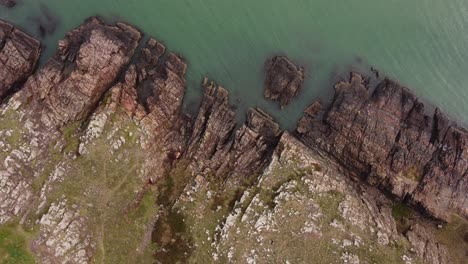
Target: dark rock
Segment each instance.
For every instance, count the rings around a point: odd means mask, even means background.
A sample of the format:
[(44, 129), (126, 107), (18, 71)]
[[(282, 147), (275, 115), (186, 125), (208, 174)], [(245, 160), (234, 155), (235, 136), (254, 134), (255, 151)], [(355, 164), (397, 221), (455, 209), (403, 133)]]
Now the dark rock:
[(275, 101), (279, 101), (280, 105), (282, 108), (288, 104), (300, 91), (303, 85), (304, 79), (304, 72), (303, 68), (297, 66), (287, 58), (283, 56), (276, 56), (266, 61), (266, 74), (264, 96)]
[(119, 22), (114, 26), (107, 25), (97, 18), (90, 18), (79, 27), (67, 33), (65, 38), (59, 41), (58, 52), (34, 75), (29, 78), (23, 89), (25, 93), (22, 99), (31, 103), (31, 113), (41, 115), (41, 120), (48, 126), (60, 126), (67, 123), (82, 120), (92, 112), (103, 95), (107, 91), (130, 60), (141, 36), (140, 32), (131, 26)]
[(2, 5), (8, 8), (12, 8), (12, 7), (16, 6), (17, 2), (16, 0), (0, 0), (0, 5)]
[(0, 20), (0, 101), (17, 85), (26, 80), (33, 71), (40, 55), (40, 43), (35, 39), (6, 22)]
[(236, 132), (236, 117), (233, 108), (229, 105), (228, 98), (228, 93), (223, 87), (219, 86), (205, 78), (203, 84), (205, 91), (202, 103), (193, 127), (193, 132), (189, 141), (187, 152), (187, 156), (193, 160), (193, 166), (196, 171), (205, 175), (213, 174), (219, 177), (227, 178), (228, 177), (241, 180), (253, 176), (262, 169), (278, 142), (281, 132), (279, 125), (267, 114), (259, 109), (249, 109), (246, 122)]
[(426, 114), (423, 104), (409, 90), (386, 78), (374, 89), (370, 89), (362, 76), (353, 73), (349, 81), (336, 84), (334, 97), (331, 105), (320, 114), (311, 114), (307, 112), (299, 122), (297, 129), (298, 136), (309, 145), (318, 147), (331, 155), (354, 175), (390, 193), (395, 197), (402, 200), (408, 198), (413, 203), (420, 205), (432, 216), (449, 221), (450, 214), (455, 212), (468, 216), (468, 201), (467, 197), (468, 177), (467, 131), (450, 122), (438, 109), (432, 117)]

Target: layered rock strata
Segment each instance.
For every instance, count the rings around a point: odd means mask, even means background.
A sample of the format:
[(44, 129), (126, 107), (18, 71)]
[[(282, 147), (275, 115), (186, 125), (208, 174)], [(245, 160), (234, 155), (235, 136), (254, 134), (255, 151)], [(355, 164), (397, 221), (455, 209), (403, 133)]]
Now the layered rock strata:
[(281, 133), (279, 126), (269, 115), (259, 109), (249, 109), (246, 122), (239, 129), (235, 130), (236, 126), (236, 114), (229, 104), (228, 97), (228, 93), (224, 88), (204, 78), (203, 85), (205, 90), (203, 99), (197, 117), (193, 126), (193, 132), (188, 143), (187, 154), (190, 158), (194, 160), (194, 169), (202, 173), (213, 173), (222, 177), (226, 177), (230, 175), (235, 178), (247, 178), (252, 176), (260, 170), (267, 160), (269, 155), (276, 145)]
[(39, 58), (41, 50), (39, 41), (28, 35), (7, 22), (0, 20), (0, 101), (17, 86), (19, 86), (32, 73)]
[[(50, 261), (84, 263), (90, 258), (92, 248), (91, 241), (84, 238), (87, 229), (85, 217), (78, 215), (76, 204), (63, 201), (47, 208), (45, 195), (37, 192), (41, 189), (47, 190), (45, 183), (60, 177), (62, 169), (56, 168), (59, 161), (73, 155), (74, 130), (79, 127), (92, 113), (103, 96), (130, 60), (141, 36), (138, 30), (126, 24), (119, 23), (114, 26), (107, 25), (97, 18), (90, 18), (77, 28), (69, 32), (63, 40), (59, 41), (59, 49), (55, 56), (30, 77), (22, 87), (0, 110), (2, 121), (2, 135), (0, 139), (2, 146), (0, 170), (0, 223), (11, 221), (19, 221), (25, 224), (33, 224), (34, 214), (43, 214), (45, 209), (44, 218), (39, 222), (40, 241), (48, 241), (35, 249), (38, 256), (44, 261)], [(72, 230), (83, 232), (83, 240), (80, 234), (68, 237), (62, 235)], [(54, 222), (44, 219), (50, 217)], [(68, 225), (63, 221), (72, 221)], [(70, 219), (63, 218), (70, 215)]]
[[(338, 84), (332, 105), (324, 111), (318, 102), (308, 108), (297, 129), (297, 138), (282, 130), (268, 114), (259, 109), (249, 109), (245, 122), (239, 126), (227, 90), (205, 78), (202, 82), (204, 94), (198, 113), (193, 119), (182, 112), (187, 65), (181, 56), (166, 52), (165, 46), (151, 37), (130, 64), (141, 35), (138, 30), (126, 24), (107, 25), (97, 18), (90, 18), (60, 41), (58, 53), (35, 73), (0, 107), (0, 229), (16, 223), (18, 230), (31, 229), (29, 245), (39, 263), (124, 263), (129, 262), (145, 263), (156, 261), (172, 263), (178, 260), (190, 262), (307, 262), (318, 256), (327, 261), (349, 263), (388, 261), (406, 263), (449, 263), (450, 251), (436, 239), (431, 223), (416, 217), (402, 231), (392, 211), (393, 202), (371, 187), (350, 181), (346, 174), (352, 172), (389, 191), (401, 199), (407, 198), (424, 206), (431, 214), (443, 218), (446, 209), (462, 212), (466, 209), (466, 174), (465, 131), (449, 121), (438, 111), (431, 117), (426, 116), (421, 103), (406, 89), (386, 79), (372, 92), (359, 75), (353, 75), (351, 81)], [(338, 166), (324, 155), (330, 155), (342, 163)], [(156, 242), (161, 255), (155, 254), (151, 242)], [(290, 77), (294, 86), (299, 77)], [(17, 78), (25, 80), (29, 72)], [(279, 77), (274, 83), (283, 83)]]
[(368, 86), (361, 75), (353, 73), (348, 81), (344, 81), (335, 85), (335, 94), (331, 104), (320, 110), (320, 103), (313, 103), (305, 112), (304, 117), (298, 122), (297, 133), (299, 138), (311, 146), (320, 148), (333, 157), (352, 174), (390, 193), (399, 200), (407, 200), (422, 207), (431, 215), (440, 219), (449, 220), (451, 213), (456, 212), (468, 217), (468, 134), (465, 129), (452, 122), (437, 108), (433, 115), (428, 115), (422, 102), (406, 88), (386, 78), (374, 88)]

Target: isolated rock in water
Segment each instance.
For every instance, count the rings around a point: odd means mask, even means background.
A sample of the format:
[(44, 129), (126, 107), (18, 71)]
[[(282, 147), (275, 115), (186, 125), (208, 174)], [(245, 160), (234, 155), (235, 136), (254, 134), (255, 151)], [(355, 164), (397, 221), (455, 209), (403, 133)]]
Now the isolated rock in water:
[(0, 0), (0, 5), (6, 6), (6, 7), (10, 8), (14, 7), (17, 3), (17, 1), (15, 0)]
[(264, 91), (265, 97), (279, 102), (281, 107), (286, 106), (300, 91), (303, 85), (304, 79), (304, 71), (302, 67), (297, 66), (287, 58), (283, 56), (276, 56), (266, 61), (266, 75)]
[[(369, 88), (361, 75), (352, 73), (349, 81), (341, 82), (335, 85), (335, 94), (331, 105), (318, 114), (306, 112), (298, 124), (297, 133), (302, 140), (312, 146), (317, 146), (332, 156), (353, 174), (362, 178), (369, 183), (380, 187), (400, 199), (410, 198), (412, 202), (420, 205), (435, 217), (449, 221), (452, 211), (468, 216), (468, 176), (468, 134), (466, 130), (449, 121), (438, 109), (432, 117), (426, 114), (423, 104), (406, 88), (393, 81), (385, 79), (373, 89)], [(308, 110), (317, 108), (312, 106)]]
[(0, 20), (0, 101), (14, 88), (28, 77), (32, 73), (40, 55), (40, 43), (35, 39), (14, 27), (14, 26), (4, 21)]

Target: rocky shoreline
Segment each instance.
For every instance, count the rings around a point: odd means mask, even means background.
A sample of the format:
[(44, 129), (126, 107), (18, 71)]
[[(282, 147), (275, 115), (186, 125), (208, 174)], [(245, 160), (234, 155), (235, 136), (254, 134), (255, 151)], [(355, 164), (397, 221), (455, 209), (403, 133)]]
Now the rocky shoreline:
[[(409, 204), (435, 219), (450, 222), (453, 213), (468, 218), (468, 131), (447, 119), (439, 109), (431, 116), (426, 115), (423, 104), (407, 89), (386, 78), (375, 89), (367, 84), (363, 76), (352, 72), (350, 80), (336, 84), (333, 102), (324, 108), (318, 101), (307, 108), (294, 133), (284, 132), (271, 116), (260, 109), (249, 109), (245, 123), (237, 127), (234, 108), (229, 103), (227, 90), (206, 78), (202, 81), (204, 95), (197, 115), (192, 117), (182, 111), (187, 65), (179, 54), (167, 53), (163, 43), (151, 38), (136, 53), (142, 33), (133, 26), (122, 23), (107, 25), (98, 18), (90, 18), (58, 42), (58, 51), (45, 65), (34, 71), (40, 52), (40, 43), (6, 22), (0, 22), (0, 98), (7, 96), (0, 109), (0, 224), (15, 222), (38, 231), (38, 236), (31, 241), (34, 254), (43, 262), (89, 263), (93, 259), (115, 258), (119, 252), (109, 255), (103, 237), (113, 235), (109, 221), (121, 221), (113, 213), (132, 212), (128, 207), (139, 207), (152, 192), (157, 196), (147, 207), (149, 218), (128, 231), (128, 239), (135, 237), (138, 249), (129, 253), (141, 257), (151, 240), (169, 248), (188, 244), (186, 253), (195, 251), (200, 245), (177, 235), (177, 226), (161, 221), (190, 207), (181, 205), (188, 201), (213, 201), (214, 212), (224, 212), (208, 231), (214, 263), (221, 254), (232, 261), (221, 248), (229, 243), (230, 218), (235, 219), (254, 205), (267, 211), (282, 207), (276, 198), (294, 194), (288, 186), (304, 180), (309, 191), (299, 198), (323, 216), (327, 212), (316, 194), (324, 192), (332, 198), (338, 193), (348, 198), (339, 201), (340, 217), (334, 215), (315, 236), (327, 238), (325, 225), (345, 231), (337, 219), (357, 225), (356, 219), (350, 221), (343, 206), (366, 208), (352, 216), (363, 215), (372, 222), (363, 234), (354, 240), (369, 236), (369, 243), (374, 238), (383, 247), (391, 246), (402, 238), (414, 248), (397, 256), (405, 263), (412, 263), (410, 255), (426, 263), (450, 263), (447, 249), (434, 239), (429, 222), (422, 217), (413, 221), (400, 233), (391, 215), (391, 200), (374, 191), (374, 186), (390, 194), (393, 200)], [(304, 78), (303, 70), (293, 66), (294, 71), (276, 79), (288, 64), (286, 58), (279, 60), (284, 62), (267, 76), (267, 90), (273, 89), (282, 106), (290, 102), (300, 89)], [(354, 264), (367, 257), (357, 250), (362, 243), (356, 242), (356, 252), (343, 251), (339, 257)], [(100, 185), (99, 177), (115, 177), (118, 186)], [(268, 194), (263, 202), (249, 195), (264, 189)], [(316, 227), (309, 221), (321, 219), (318, 215), (309, 220), (308, 234)], [(275, 184), (267, 184), (290, 172), (294, 173)], [(206, 217), (214, 213), (207, 208), (197, 213)], [(191, 211), (186, 214), (187, 223), (195, 214)], [(73, 192), (65, 193), (68, 182)], [(335, 161), (344, 173), (334, 168)], [(159, 257), (168, 257), (166, 249)], [(347, 183), (351, 179), (360, 179), (355, 183)], [(329, 157), (319, 158), (323, 152)]]
[(468, 182), (468, 131), (450, 120), (437, 108), (432, 116), (426, 115), (424, 105), (406, 88), (386, 78), (373, 89), (367, 84), (362, 76), (352, 72), (349, 80), (335, 84), (335, 94), (331, 105), (321, 109), (320, 103), (314, 103), (305, 111), (305, 115), (299, 122), (297, 130), (298, 137), (309, 145), (318, 147), (333, 157), (348, 170), (350, 174), (386, 191), (396, 198), (421, 207), (431, 216), (448, 222), (453, 211), (468, 217), (468, 202), (467, 198)]

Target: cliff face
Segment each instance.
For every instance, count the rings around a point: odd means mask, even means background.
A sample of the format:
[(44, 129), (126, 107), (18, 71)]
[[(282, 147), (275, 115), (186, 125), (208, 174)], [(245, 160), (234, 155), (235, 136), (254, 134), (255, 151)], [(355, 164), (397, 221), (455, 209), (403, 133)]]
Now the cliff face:
[(0, 101), (10, 92), (31, 74), (39, 58), (40, 52), (40, 44), (38, 41), (19, 30), (9, 23), (0, 20), (0, 76), (2, 77), (0, 80)]
[(452, 211), (468, 216), (468, 201), (466, 195), (468, 188), (468, 172), (467, 131), (451, 122), (437, 108), (433, 116), (427, 116), (424, 106), (409, 90), (390, 80), (384, 80), (373, 89), (366, 84), (361, 75), (353, 74), (349, 81), (338, 83), (335, 87), (335, 93), (332, 104), (320, 111), (318, 104), (312, 104), (299, 122), (297, 130), (298, 136), (309, 145), (320, 148), (332, 156), (354, 175), (389, 192), (400, 200), (407, 200), (421, 206), (431, 215), (449, 221)]
[[(249, 109), (245, 124), (237, 125), (235, 109), (229, 104), (229, 91), (205, 78), (202, 82), (204, 94), (198, 113), (193, 118), (182, 112), (187, 65), (181, 56), (168, 52), (160, 41), (150, 38), (134, 55), (142, 34), (128, 24), (107, 25), (97, 18), (90, 18), (59, 41), (57, 54), (31, 76), (39, 51), (34, 39), (12, 37), (12, 27), (5, 43), (27, 41), (20, 53), (29, 59), (17, 64), (24, 70), (0, 72), (0, 84), (9, 82), (7, 91), (27, 79), (23, 86), (0, 106), (0, 233), (16, 237), (20, 255), (5, 255), (0, 249), (0, 259), (28, 262), (34, 258), (38, 263), (139, 263), (210, 262), (310, 262), (317, 258), (332, 263), (386, 262), (391, 263), (448, 263), (462, 258), (463, 249), (446, 247), (439, 238), (446, 230), (458, 232), (455, 242), (462, 241), (465, 224), (443, 227), (439, 230), (411, 209), (395, 203), (371, 187), (350, 180), (346, 174), (363, 175), (370, 182), (423, 205), (435, 216), (446, 215), (445, 209), (466, 213), (466, 159), (464, 130), (450, 123), (438, 110), (432, 119), (424, 115), (421, 103), (407, 90), (386, 80), (371, 95), (359, 75), (354, 75), (350, 83), (339, 83), (333, 104), (321, 116), (319, 104), (311, 105), (297, 128), (299, 139), (281, 130), (271, 116), (259, 109)], [(336, 158), (346, 170), (324, 157), (324, 153)], [(440, 199), (430, 199), (436, 193)]]
[(239, 129), (235, 130), (236, 122), (236, 118), (235, 113), (229, 105), (228, 98), (228, 93), (224, 88), (213, 83), (206, 79), (202, 82), (205, 90), (202, 103), (193, 127), (193, 132), (188, 143), (187, 156), (193, 160), (193, 169), (201, 174), (212, 173), (220, 177), (227, 177), (245, 179), (253, 176), (260, 171), (262, 167), (266, 162), (273, 149), (276, 145), (281, 133), (279, 126), (270, 116), (259, 109), (249, 109), (246, 122)]

